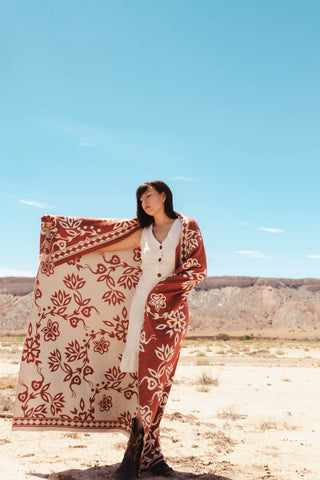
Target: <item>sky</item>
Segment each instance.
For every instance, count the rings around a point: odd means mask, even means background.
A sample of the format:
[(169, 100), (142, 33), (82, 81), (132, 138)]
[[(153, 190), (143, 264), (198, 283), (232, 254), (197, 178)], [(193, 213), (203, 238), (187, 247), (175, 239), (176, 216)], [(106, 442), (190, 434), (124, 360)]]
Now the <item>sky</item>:
[(320, 230), (319, 215), (320, 139), (319, 130), (320, 108), (320, 32), (319, 28), (320, 4), (317, 0), (92, 0), (18, 1), (1, 2), (0, 58), (1, 62), (0, 91), (0, 276), (34, 275), (38, 267), (40, 216), (46, 214), (101, 218), (130, 218), (136, 216), (135, 191), (142, 182), (157, 179), (166, 181), (174, 193), (174, 209), (196, 219), (202, 231), (206, 249), (209, 276), (227, 275), (295, 278), (320, 278)]

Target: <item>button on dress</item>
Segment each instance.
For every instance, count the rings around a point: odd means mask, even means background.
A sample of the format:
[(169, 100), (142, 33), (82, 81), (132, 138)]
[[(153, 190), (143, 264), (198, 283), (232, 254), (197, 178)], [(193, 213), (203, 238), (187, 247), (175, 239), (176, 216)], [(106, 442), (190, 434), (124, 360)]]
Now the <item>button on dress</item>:
[(120, 366), (121, 371), (126, 372), (137, 372), (138, 368), (138, 359), (140, 335), (143, 322), (147, 297), (156, 284), (165, 279), (175, 271), (176, 252), (176, 248), (179, 242), (182, 226), (180, 219), (176, 219), (171, 226), (167, 236), (163, 242), (159, 242), (155, 237), (153, 233), (153, 223), (142, 230), (141, 241), (141, 261), (142, 274), (140, 278), (130, 306), (129, 323), (127, 339)]

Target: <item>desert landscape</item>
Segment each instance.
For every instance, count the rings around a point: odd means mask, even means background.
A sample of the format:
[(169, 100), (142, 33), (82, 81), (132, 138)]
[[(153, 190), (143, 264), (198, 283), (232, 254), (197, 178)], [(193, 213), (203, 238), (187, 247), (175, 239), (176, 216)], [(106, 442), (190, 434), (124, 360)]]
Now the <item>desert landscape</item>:
[[(320, 386), (320, 331), (319, 327), (320, 281), (295, 284), (268, 282), (263, 279), (247, 280), (241, 285), (241, 277), (221, 279), (220, 284), (213, 277), (190, 297), (191, 320), (189, 332), (184, 342), (180, 360), (162, 424), (162, 448), (167, 461), (175, 470), (174, 479), (243, 480), (319, 480), (320, 415), (319, 410)], [(11, 282), (2, 282), (1, 304), (0, 354), (0, 478), (6, 480), (22, 480), (42, 478), (53, 480), (99, 480), (111, 478), (122, 459), (127, 439), (122, 433), (91, 433), (59, 431), (23, 432), (10, 430), (19, 363), (24, 341), (27, 305), (33, 283)], [(26, 316), (22, 323), (21, 310)], [(142, 478), (153, 478), (146, 474)]]

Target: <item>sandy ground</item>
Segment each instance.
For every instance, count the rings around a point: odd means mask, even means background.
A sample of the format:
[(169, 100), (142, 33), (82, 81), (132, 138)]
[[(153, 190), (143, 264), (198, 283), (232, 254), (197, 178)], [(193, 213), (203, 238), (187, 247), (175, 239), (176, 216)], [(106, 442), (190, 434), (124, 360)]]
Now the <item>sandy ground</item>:
[[(162, 425), (162, 448), (168, 462), (175, 470), (175, 479), (247, 480), (273, 479), (282, 480), (320, 480), (319, 448), (320, 444), (320, 358), (319, 331), (313, 340), (239, 341), (187, 340), (183, 347), (180, 361)], [(101, 480), (110, 478), (122, 459), (127, 440), (121, 433), (31, 432), (11, 432), (11, 416), (14, 391), (13, 385), (18, 373), (21, 345), (2, 339), (0, 358), (0, 445), (0, 478), (6, 480), (30, 480), (40, 478), (55, 480)], [(153, 478), (145, 474), (144, 479)]]

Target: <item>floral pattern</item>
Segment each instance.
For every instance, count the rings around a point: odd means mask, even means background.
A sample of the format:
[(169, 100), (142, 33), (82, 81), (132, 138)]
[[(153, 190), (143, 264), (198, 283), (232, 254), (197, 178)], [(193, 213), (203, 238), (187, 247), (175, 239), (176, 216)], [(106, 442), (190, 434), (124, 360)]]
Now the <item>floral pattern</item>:
[[(132, 418), (137, 414), (138, 404), (143, 417), (145, 438), (140, 470), (145, 471), (162, 458), (159, 440), (160, 423), (172, 384), (175, 371), (188, 324), (188, 309), (187, 298), (192, 288), (206, 276), (206, 259), (201, 233), (195, 221), (179, 213), (182, 224), (182, 233), (176, 256), (178, 261), (175, 272), (155, 286), (148, 296), (139, 344), (139, 369), (137, 373), (125, 373), (120, 371), (120, 363), (126, 339), (130, 304), (141, 273), (141, 258), (139, 249), (107, 253), (99, 251), (104, 246), (119, 241), (139, 228), (137, 220), (90, 219), (47, 215), (42, 217), (40, 244), (41, 261), (36, 280), (28, 330), (22, 356), (12, 429), (60, 428), (74, 430), (120, 430), (130, 433)], [(51, 222), (52, 229), (46, 229), (45, 222)]]

